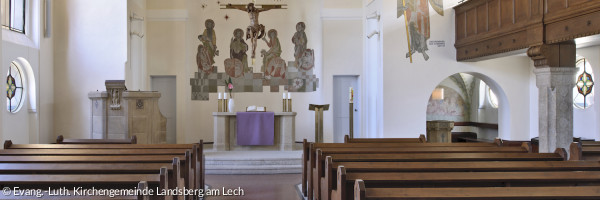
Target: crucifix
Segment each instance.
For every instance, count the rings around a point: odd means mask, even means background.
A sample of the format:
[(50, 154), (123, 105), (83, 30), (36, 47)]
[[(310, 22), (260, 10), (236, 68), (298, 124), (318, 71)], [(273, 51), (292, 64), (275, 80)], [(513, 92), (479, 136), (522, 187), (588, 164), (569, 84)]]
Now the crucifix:
[(255, 52), (257, 44), (257, 40), (262, 38), (265, 34), (265, 29), (264, 25), (260, 24), (258, 21), (259, 13), (265, 11), (273, 9), (287, 9), (281, 6), (287, 6), (286, 4), (278, 5), (256, 5), (253, 3), (246, 4), (248, 5), (242, 4), (221, 4), (221, 9), (235, 9), (244, 11), (248, 13), (250, 20), (250, 24), (247, 28), (246, 36), (246, 40), (251, 38), (252, 48), (252, 65), (255, 61)]

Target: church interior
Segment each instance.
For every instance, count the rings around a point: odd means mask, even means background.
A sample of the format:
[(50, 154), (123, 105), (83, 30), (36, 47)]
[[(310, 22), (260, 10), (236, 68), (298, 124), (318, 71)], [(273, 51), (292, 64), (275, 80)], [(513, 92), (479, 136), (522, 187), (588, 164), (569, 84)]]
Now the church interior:
[(0, 112), (0, 140), (5, 146), (0, 151), (0, 199), (55, 198), (63, 199), (96, 198), (153, 199), (464, 199), (600, 199), (600, 107), (594, 103), (600, 99), (595, 93), (595, 72), (600, 72), (600, 1), (592, 0), (198, 0), (1, 0), (0, 71), (5, 77), (6, 98), (0, 98), (6, 109)]

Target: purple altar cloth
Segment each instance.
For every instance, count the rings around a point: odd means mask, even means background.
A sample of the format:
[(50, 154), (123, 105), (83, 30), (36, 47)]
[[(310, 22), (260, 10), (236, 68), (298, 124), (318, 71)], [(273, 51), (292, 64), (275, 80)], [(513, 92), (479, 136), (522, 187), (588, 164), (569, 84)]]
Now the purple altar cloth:
[(237, 128), (237, 145), (274, 145), (274, 112), (236, 112)]

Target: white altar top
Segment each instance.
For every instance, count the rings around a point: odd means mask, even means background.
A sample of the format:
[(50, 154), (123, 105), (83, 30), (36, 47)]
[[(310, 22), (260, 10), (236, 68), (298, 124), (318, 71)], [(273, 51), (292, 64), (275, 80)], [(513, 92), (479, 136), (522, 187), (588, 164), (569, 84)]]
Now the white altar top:
[(214, 139), (213, 150), (218, 151), (234, 151), (238, 150), (242, 151), (251, 150), (264, 150), (287, 151), (292, 151), (295, 141), (295, 120), (296, 112), (275, 112), (274, 131), (274, 145), (256, 146), (237, 146), (237, 135), (236, 112), (213, 112), (214, 124)]

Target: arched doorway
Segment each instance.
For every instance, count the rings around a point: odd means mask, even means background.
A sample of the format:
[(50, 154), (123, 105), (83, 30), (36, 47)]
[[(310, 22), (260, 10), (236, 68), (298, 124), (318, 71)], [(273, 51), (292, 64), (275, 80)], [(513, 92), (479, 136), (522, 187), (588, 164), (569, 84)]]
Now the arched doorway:
[(455, 121), (455, 126), (452, 132), (456, 135), (461, 135), (464, 137), (475, 137), (479, 139), (492, 140), (497, 137), (504, 139), (510, 139), (510, 132), (509, 109), (507, 97), (497, 82), (485, 75), (473, 72), (468, 72), (464, 73), (457, 73), (450, 76), (443, 80), (433, 89), (427, 105), (426, 121), (441, 120)]

